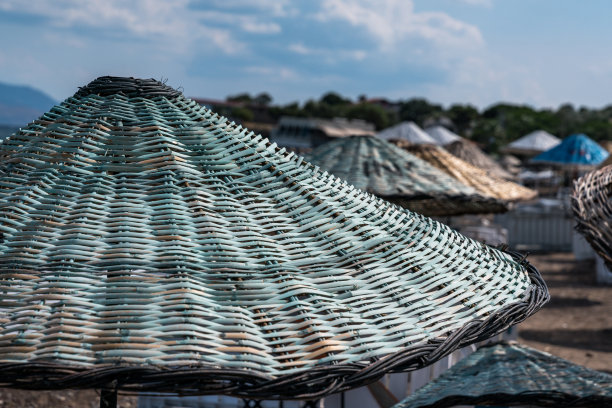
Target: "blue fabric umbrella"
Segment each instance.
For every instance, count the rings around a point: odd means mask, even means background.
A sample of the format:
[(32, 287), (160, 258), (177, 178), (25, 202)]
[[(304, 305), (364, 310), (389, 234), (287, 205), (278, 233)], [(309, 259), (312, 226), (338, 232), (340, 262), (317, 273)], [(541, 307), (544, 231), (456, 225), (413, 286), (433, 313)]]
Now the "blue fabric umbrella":
[(575, 134), (566, 138), (558, 145), (540, 154), (532, 159), (533, 162), (546, 162), (569, 165), (597, 165), (604, 161), (610, 154), (598, 144), (587, 136), (583, 134)]

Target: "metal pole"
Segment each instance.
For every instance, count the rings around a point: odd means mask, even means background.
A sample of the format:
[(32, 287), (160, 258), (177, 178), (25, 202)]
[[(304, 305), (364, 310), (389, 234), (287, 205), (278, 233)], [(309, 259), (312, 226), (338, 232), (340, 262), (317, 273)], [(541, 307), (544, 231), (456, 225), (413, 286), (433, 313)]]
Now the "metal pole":
[(113, 389), (105, 388), (101, 388), (100, 399), (100, 408), (117, 408), (117, 389), (113, 387)]

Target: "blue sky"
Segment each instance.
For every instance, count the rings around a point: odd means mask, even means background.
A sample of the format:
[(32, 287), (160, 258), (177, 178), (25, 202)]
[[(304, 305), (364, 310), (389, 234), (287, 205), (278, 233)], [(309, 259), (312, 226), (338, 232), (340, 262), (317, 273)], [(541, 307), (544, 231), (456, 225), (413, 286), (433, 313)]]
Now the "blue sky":
[(420, 97), (448, 105), (452, 103), (470, 103), (482, 108), (500, 101), (529, 104), (538, 107), (555, 107), (564, 102), (597, 108), (612, 103), (612, 3), (606, 0), (210, 0), (206, 1), (188, 0), (1, 0), (0, 5), (0, 82), (33, 85), (60, 101), (97, 76), (108, 75), (165, 78), (171, 86), (182, 87), (187, 96), (219, 98), (245, 91), (253, 93), (268, 91), (277, 102), (303, 101), (333, 90), (355, 99), (360, 94), (394, 99)]

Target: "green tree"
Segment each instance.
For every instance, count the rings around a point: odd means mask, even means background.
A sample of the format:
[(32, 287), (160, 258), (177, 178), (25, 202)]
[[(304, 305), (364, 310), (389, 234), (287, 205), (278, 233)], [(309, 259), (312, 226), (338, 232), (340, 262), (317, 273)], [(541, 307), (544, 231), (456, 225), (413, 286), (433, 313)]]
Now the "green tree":
[(253, 100), (249, 93), (243, 93), (235, 95), (226, 97), (226, 101), (230, 102), (234, 102), (251, 103)]
[(238, 108), (233, 108), (231, 112), (231, 117), (237, 120), (244, 121), (252, 121), (254, 118), (254, 114), (250, 109), (243, 107), (236, 107)]
[(480, 116), (480, 115), (477, 109), (471, 105), (454, 104), (447, 110), (446, 115), (453, 123), (456, 131), (460, 134), (464, 135), (468, 133), (471, 129), (474, 123)]
[(384, 109), (377, 105), (366, 103), (363, 103), (355, 105), (348, 108), (345, 113), (346, 117), (353, 119), (361, 119), (374, 124), (377, 130), (381, 130), (389, 126), (390, 120), (388, 114)]
[(399, 117), (400, 121), (413, 121), (421, 126), (426, 119), (444, 111), (441, 105), (431, 104), (425, 99), (421, 98), (414, 98), (410, 100), (401, 102), (400, 105)]
[(320, 102), (320, 103), (329, 105), (331, 106), (348, 105), (353, 104), (351, 100), (343, 97), (337, 93), (333, 92), (328, 92), (321, 97)]
[(253, 98), (253, 102), (258, 105), (263, 106), (267, 106), (271, 104), (273, 100), (273, 99), (268, 93), (264, 92), (259, 94)]

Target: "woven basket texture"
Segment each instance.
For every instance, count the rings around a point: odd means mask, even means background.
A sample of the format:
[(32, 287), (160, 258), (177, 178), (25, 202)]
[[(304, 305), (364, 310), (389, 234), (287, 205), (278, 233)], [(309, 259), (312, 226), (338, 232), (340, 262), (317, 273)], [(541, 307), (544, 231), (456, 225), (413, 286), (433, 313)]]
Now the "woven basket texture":
[(465, 139), (461, 139), (444, 146), (444, 149), (451, 153), (451, 154), (476, 167), (483, 170), (488, 174), (494, 177), (506, 180), (514, 179), (514, 176), (507, 171), (493, 159), (484, 152), (473, 142)]
[(153, 80), (100, 77), (17, 133), (0, 146), (0, 386), (47, 389), (113, 386), (122, 390), (236, 395), (262, 399), (277, 398), (311, 399), (371, 382), (390, 371), (412, 370), (431, 363), (458, 347), (495, 335), (537, 311), (549, 297), (538, 271), (517, 254), (501, 252), (464, 237), (444, 225), (365, 193), (189, 100), (175, 90)]
[(482, 213), (503, 212), (507, 210), (507, 206), (502, 202), (482, 195), (472, 188), (461, 183), (433, 166), (387, 141), (371, 136), (354, 136), (335, 140), (319, 147), (305, 157), (308, 161), (337, 176), (358, 188), (425, 215), (432, 216), (441, 216)]
[(502, 200), (506, 200), (511, 202), (520, 201), (527, 201), (533, 199), (537, 196), (537, 192), (513, 182), (508, 181), (490, 176), (486, 171), (476, 167), (456, 157), (442, 148), (437, 146), (427, 145), (415, 145), (399, 143), (399, 146), (443, 171), (465, 184), (472, 186), (481, 193)]
[(601, 407), (612, 406), (612, 375), (590, 369), (541, 351), (517, 344), (499, 343), (482, 347), (393, 407), (394, 408), (440, 408), (461, 405), (552, 407)]
[(608, 268), (612, 270), (612, 165), (588, 173), (574, 182), (571, 200), (574, 217), (577, 223), (576, 230), (583, 235), (593, 248), (602, 258)]

